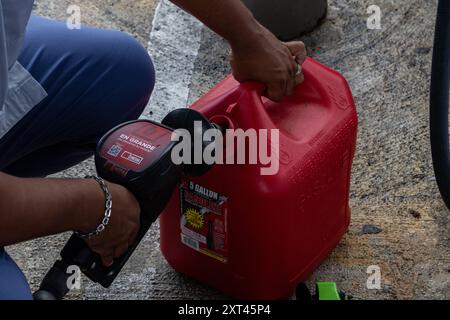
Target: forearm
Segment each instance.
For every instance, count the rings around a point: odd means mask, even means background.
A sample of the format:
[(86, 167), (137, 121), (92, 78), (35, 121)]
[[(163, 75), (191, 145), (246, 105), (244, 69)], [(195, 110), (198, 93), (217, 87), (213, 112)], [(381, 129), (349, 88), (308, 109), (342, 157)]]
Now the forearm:
[(240, 0), (170, 0), (174, 3), (196, 17), (212, 30), (227, 40), (233, 46), (245, 45), (247, 43), (255, 40), (261, 32), (261, 26), (255, 19), (252, 14)]
[(93, 224), (98, 217), (92, 216), (92, 212), (98, 212), (100, 217), (104, 206), (104, 196), (96, 181), (81, 179), (68, 180), (64, 179), (21, 179), (0, 173), (0, 247), (5, 246), (32, 239), (74, 230), (84, 230)]

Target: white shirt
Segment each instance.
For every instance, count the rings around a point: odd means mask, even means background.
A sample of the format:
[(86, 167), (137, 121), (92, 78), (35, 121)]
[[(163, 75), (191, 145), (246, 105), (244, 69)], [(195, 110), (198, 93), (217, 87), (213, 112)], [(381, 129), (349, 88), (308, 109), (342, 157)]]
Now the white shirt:
[(18, 122), (36, 105), (48, 95), (43, 88), (17, 60), (22, 48), (26, 26), (30, 17), (33, 6), (34, 0), (0, 0), (0, 139)]

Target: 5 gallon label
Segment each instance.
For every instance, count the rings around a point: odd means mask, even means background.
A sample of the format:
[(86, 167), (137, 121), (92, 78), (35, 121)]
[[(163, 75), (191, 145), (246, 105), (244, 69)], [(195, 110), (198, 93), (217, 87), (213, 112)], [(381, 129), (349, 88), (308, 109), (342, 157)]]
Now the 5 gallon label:
[(225, 263), (227, 262), (227, 198), (212, 190), (210, 190), (191, 181), (186, 180), (182, 182), (180, 189), (181, 216), (180, 220), (181, 232), (181, 240), (183, 244), (193, 249), (210, 257)]

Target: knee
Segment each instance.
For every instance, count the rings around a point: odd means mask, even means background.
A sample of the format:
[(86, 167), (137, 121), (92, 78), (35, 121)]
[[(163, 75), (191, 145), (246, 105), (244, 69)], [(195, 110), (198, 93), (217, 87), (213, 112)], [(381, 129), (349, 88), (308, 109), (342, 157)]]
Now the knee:
[(155, 83), (155, 72), (153, 63), (146, 49), (135, 39), (131, 36), (125, 33), (117, 31), (108, 31), (106, 38), (108, 44), (104, 46), (102, 52), (98, 52), (97, 63), (105, 63), (104, 68), (106, 70), (106, 87), (110, 90), (109, 94), (113, 95), (114, 104), (109, 106), (107, 112), (111, 115), (117, 114), (121, 121), (133, 120), (139, 117), (147, 104), (153, 90)]
[(146, 49), (133, 37), (123, 32), (116, 32), (115, 40), (117, 45), (117, 58), (114, 72), (119, 80), (119, 85), (121, 92), (129, 101), (132, 106), (137, 109), (135, 113), (141, 114), (150, 97), (155, 85), (155, 71), (153, 63)]
[(128, 84), (129, 86), (137, 89), (136, 91), (141, 93), (144, 96), (149, 96), (153, 90), (155, 82), (155, 71), (153, 63), (146, 49), (133, 37), (126, 33), (120, 32), (116, 32), (115, 40), (117, 44), (118, 53), (117, 71), (124, 84)]

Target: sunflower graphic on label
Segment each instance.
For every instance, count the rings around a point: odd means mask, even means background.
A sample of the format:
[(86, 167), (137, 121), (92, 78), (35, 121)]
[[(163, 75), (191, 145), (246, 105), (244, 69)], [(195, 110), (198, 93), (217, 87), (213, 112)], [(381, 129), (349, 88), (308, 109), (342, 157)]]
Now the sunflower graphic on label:
[(192, 227), (196, 229), (201, 229), (203, 228), (205, 223), (204, 220), (204, 215), (197, 210), (193, 208), (188, 208), (185, 213), (186, 222)]

